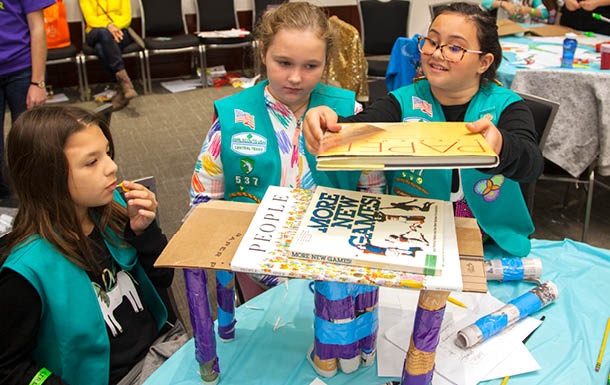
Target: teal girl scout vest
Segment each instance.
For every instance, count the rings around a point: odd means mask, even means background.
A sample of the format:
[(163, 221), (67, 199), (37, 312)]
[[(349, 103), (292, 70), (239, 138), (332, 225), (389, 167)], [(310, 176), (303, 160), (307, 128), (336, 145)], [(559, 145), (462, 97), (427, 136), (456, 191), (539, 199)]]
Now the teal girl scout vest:
[[(37, 291), (41, 299), (42, 309), (36, 349), (33, 354), (33, 360), (72, 385), (107, 385), (109, 380), (110, 344), (105, 322), (90, 279), (85, 271), (68, 260), (45, 240), (37, 236), (32, 236), (14, 249), (0, 269), (8, 268), (22, 275)], [(144, 302), (154, 317), (160, 330), (167, 320), (167, 311), (151, 282), (136, 257), (136, 250), (130, 247), (115, 247), (112, 243), (105, 241), (113, 258), (122, 269), (131, 273), (140, 285)], [(125, 206), (125, 202), (115, 190), (115, 200)]]
[[(281, 162), (278, 142), (264, 98), (264, 89), (269, 81), (264, 81), (255, 86), (228, 97), (218, 100), (214, 103), (221, 127), (221, 157), (225, 179), (225, 200), (251, 202), (261, 200), (268, 186), (273, 185), (279, 186), (281, 181)], [(325, 105), (333, 109), (338, 115), (349, 116), (354, 114), (355, 96), (354, 92), (325, 85), (319, 84), (311, 93), (309, 108)], [(316, 185), (355, 190), (360, 176), (359, 171), (341, 173), (320, 171), (316, 170), (316, 158), (305, 149), (306, 158)]]
[[(492, 175), (483, 173), (475, 169), (461, 169), (461, 183), (465, 198), (479, 225), (502, 249), (515, 256), (524, 257), (528, 255), (531, 247), (528, 237), (533, 232), (534, 228), (518, 183), (501, 175)], [(452, 170), (403, 170), (401, 171), (387, 171), (386, 175), (391, 195), (401, 191), (416, 196), (445, 200), (450, 198)], [(442, 108), (431, 92), (429, 82), (425, 79), (391, 92), (401, 104), (402, 121), (446, 121)], [(496, 125), (503, 110), (512, 103), (521, 99), (518, 95), (511, 91), (492, 83), (488, 86), (482, 86), (472, 99), (466, 112), (465, 122), (473, 122), (488, 114), (492, 115), (492, 122)]]

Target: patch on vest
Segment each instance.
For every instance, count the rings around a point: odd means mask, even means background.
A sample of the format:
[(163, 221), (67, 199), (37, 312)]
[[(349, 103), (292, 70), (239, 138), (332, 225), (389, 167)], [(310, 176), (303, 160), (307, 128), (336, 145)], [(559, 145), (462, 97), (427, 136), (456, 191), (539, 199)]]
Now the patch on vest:
[(244, 174), (248, 175), (249, 174), (253, 171), (255, 162), (253, 159), (247, 158), (244, 158), (240, 159), (240, 168)]
[(243, 132), (233, 135), (231, 138), (231, 150), (241, 155), (247, 156), (258, 155), (262, 154), (266, 152), (267, 143), (267, 139), (260, 135), (253, 133), (247, 132)]
[(407, 117), (402, 120), (404, 122), (429, 122), (429, 120), (425, 119), (426, 118), (416, 117)]
[(413, 110), (420, 110), (425, 113), (431, 117), (433, 117), (433, 112), (432, 105), (426, 101), (419, 98), (420, 97), (412, 96), (412, 106)]
[(479, 195), (482, 195), (484, 200), (487, 202), (491, 202), (496, 200), (500, 194), (500, 188), (504, 181), (504, 175), (495, 175), (488, 179), (483, 179), (477, 182), (474, 187), (474, 192)]
[(255, 128), (255, 120), (254, 116), (248, 113), (238, 109), (234, 109), (235, 119), (235, 123), (242, 123), (247, 126), (254, 130)]

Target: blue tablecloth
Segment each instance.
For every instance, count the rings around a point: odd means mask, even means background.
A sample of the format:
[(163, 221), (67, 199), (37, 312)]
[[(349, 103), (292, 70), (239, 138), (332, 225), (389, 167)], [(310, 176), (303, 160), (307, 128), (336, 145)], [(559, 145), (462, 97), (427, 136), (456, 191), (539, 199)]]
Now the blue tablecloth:
[[(606, 322), (610, 314), (610, 251), (567, 240), (562, 242), (533, 240), (531, 256), (541, 258), (543, 263), (543, 281), (551, 280), (558, 286), (560, 295), (557, 301), (535, 315), (546, 315), (546, 320), (526, 344), (542, 368), (537, 372), (511, 377), (509, 384), (605, 384), (610, 370), (610, 353), (606, 353), (600, 373), (594, 370)], [(309, 384), (317, 376), (304, 356), (313, 339), (313, 295), (308, 287), (309, 280), (290, 280), (288, 294), (284, 286), (277, 287), (251, 300), (246, 305), (265, 309), (263, 310), (248, 309), (244, 305), (237, 308), (236, 340), (229, 343), (216, 342), (221, 372), (221, 384)], [(144, 385), (171, 384), (201, 384), (194, 352), (194, 344), (191, 340), (175, 354), (146, 381)], [(376, 377), (377, 369), (375, 364), (349, 375), (341, 373), (330, 379), (323, 379), (328, 385), (349, 384), (383, 384), (393, 379)], [(533, 284), (519, 282), (501, 283), (489, 281), (489, 288), (492, 294), (506, 302), (531, 289)], [(502, 252), (496, 247), (487, 247), (486, 259), (502, 257)], [(279, 316), (281, 322), (292, 322), (274, 331), (272, 330)], [(490, 385), (500, 384), (500, 380), (484, 382)]]

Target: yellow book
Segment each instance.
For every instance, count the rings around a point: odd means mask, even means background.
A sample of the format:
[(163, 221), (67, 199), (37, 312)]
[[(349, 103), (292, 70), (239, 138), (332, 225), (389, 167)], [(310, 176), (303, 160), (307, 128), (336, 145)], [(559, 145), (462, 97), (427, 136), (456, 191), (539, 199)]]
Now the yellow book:
[(404, 123), (352, 123), (342, 124), (342, 129), (337, 133), (326, 131), (322, 143), (322, 153), (317, 156), (317, 170), (376, 170), (439, 168), (490, 168), (498, 165), (499, 158), (480, 133), (471, 133), (463, 122), (406, 122)]

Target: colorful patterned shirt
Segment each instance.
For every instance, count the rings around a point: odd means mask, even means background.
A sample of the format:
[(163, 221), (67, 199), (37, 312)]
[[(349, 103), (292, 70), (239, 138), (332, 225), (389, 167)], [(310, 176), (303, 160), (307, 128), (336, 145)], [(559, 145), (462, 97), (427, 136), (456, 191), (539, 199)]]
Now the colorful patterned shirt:
[[(301, 123), (288, 107), (274, 98), (266, 87), (264, 93), (265, 101), (276, 136), (279, 147), (282, 173), (280, 186), (308, 189), (316, 188), (304, 151), (305, 147), (304, 137), (300, 127)], [(225, 178), (220, 154), (221, 144), (221, 136), (219, 119), (215, 118), (197, 159), (191, 183), (190, 195), (192, 204), (213, 199), (224, 199)], [(361, 191), (366, 191), (378, 193), (385, 193), (386, 183), (383, 172), (369, 172), (365, 171), (360, 178), (357, 189)], [(355, 109), (356, 114), (362, 111), (362, 106), (356, 102)]]

